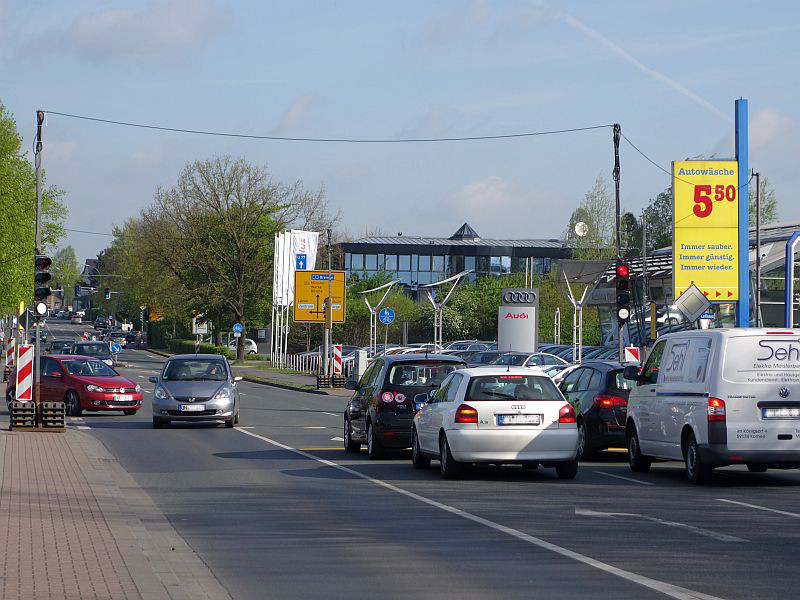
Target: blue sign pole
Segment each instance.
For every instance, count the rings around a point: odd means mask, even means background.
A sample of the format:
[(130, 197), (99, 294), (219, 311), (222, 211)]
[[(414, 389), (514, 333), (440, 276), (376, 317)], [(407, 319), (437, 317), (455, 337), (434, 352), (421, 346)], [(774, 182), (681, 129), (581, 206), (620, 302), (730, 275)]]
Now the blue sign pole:
[(750, 284), (749, 261), (749, 184), (748, 141), (748, 100), (741, 98), (735, 101), (735, 132), (736, 158), (738, 162), (739, 217), (738, 222), (739, 260), (739, 299), (736, 310), (736, 327), (750, 327)]

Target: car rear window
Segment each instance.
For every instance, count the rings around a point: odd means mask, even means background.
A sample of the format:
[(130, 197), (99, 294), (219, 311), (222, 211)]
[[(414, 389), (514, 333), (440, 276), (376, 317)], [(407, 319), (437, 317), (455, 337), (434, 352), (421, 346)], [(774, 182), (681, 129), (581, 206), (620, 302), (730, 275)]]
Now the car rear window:
[(779, 329), (779, 333), (764, 335), (747, 335), (731, 337), (727, 340), (723, 369), (723, 378), (727, 381), (735, 383), (770, 384), (800, 384), (800, 339), (795, 332), (783, 334)]
[(107, 344), (101, 343), (94, 344), (77, 344), (74, 349), (74, 354), (88, 356), (101, 356), (110, 355), (110, 351)]
[(479, 376), (471, 378), (466, 392), (465, 401), (520, 400), (563, 401), (563, 398), (549, 377), (530, 375), (508, 375)]
[(620, 369), (609, 372), (609, 385), (611, 389), (622, 391), (628, 391), (632, 389), (632, 383), (630, 380), (623, 378), (623, 369)]
[(416, 387), (428, 387), (440, 385), (451, 372), (461, 367), (461, 363), (426, 361), (397, 363), (391, 366), (388, 377), (388, 384), (393, 386)]

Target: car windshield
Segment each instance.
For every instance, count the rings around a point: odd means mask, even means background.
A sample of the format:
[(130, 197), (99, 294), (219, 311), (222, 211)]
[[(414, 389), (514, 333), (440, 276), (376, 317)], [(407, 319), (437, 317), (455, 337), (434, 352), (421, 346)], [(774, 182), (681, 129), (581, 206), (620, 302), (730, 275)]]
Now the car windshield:
[(419, 361), (421, 362), (405, 362), (392, 365), (389, 374), (389, 384), (395, 386), (424, 387), (430, 387), (440, 385), (447, 375), (461, 366), (461, 363), (447, 362)]
[(100, 360), (64, 360), (61, 363), (69, 374), (79, 376), (95, 376), (112, 377), (120, 375), (117, 372)]
[(191, 359), (178, 359), (168, 361), (165, 367), (161, 378), (166, 381), (171, 380), (204, 380), (223, 381), (227, 378), (225, 366), (223, 361), (218, 359), (208, 359), (195, 358)]
[(523, 364), (528, 356), (527, 354), (504, 354), (491, 363), (493, 364), (504, 365), (519, 366)]
[(93, 343), (91, 344), (78, 344), (73, 349), (73, 354), (84, 356), (110, 356), (110, 351), (108, 345), (103, 343)]
[(471, 379), (464, 400), (471, 401), (514, 400), (549, 401), (564, 400), (549, 377), (540, 376), (507, 374), (509, 375), (478, 376)]

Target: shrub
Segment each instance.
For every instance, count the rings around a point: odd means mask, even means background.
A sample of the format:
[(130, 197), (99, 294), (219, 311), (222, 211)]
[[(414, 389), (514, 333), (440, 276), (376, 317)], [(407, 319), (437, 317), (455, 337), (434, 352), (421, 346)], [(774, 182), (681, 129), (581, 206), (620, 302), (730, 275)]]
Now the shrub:
[[(188, 354), (195, 353), (195, 341), (190, 339), (172, 339), (167, 342), (169, 351), (176, 354)], [(206, 354), (218, 354), (229, 358), (233, 358), (232, 353), (222, 346), (216, 346), (206, 343), (201, 343), (199, 347), (199, 353)]]

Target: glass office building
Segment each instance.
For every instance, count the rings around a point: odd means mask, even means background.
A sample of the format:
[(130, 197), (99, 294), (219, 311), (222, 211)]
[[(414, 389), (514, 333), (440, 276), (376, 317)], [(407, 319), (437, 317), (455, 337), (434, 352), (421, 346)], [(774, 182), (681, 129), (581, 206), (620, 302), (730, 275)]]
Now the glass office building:
[(411, 236), (369, 237), (341, 244), (344, 255), (344, 268), (349, 276), (368, 277), (382, 270), (411, 287), (435, 282), (465, 270), (471, 270), (470, 279), (485, 276), (498, 276), (525, 272), (526, 259), (531, 259), (533, 271), (542, 274), (550, 272), (554, 260), (569, 257), (570, 251), (560, 239), (533, 239), (513, 240), (481, 238), (469, 224), (465, 223), (452, 236), (445, 238)]

